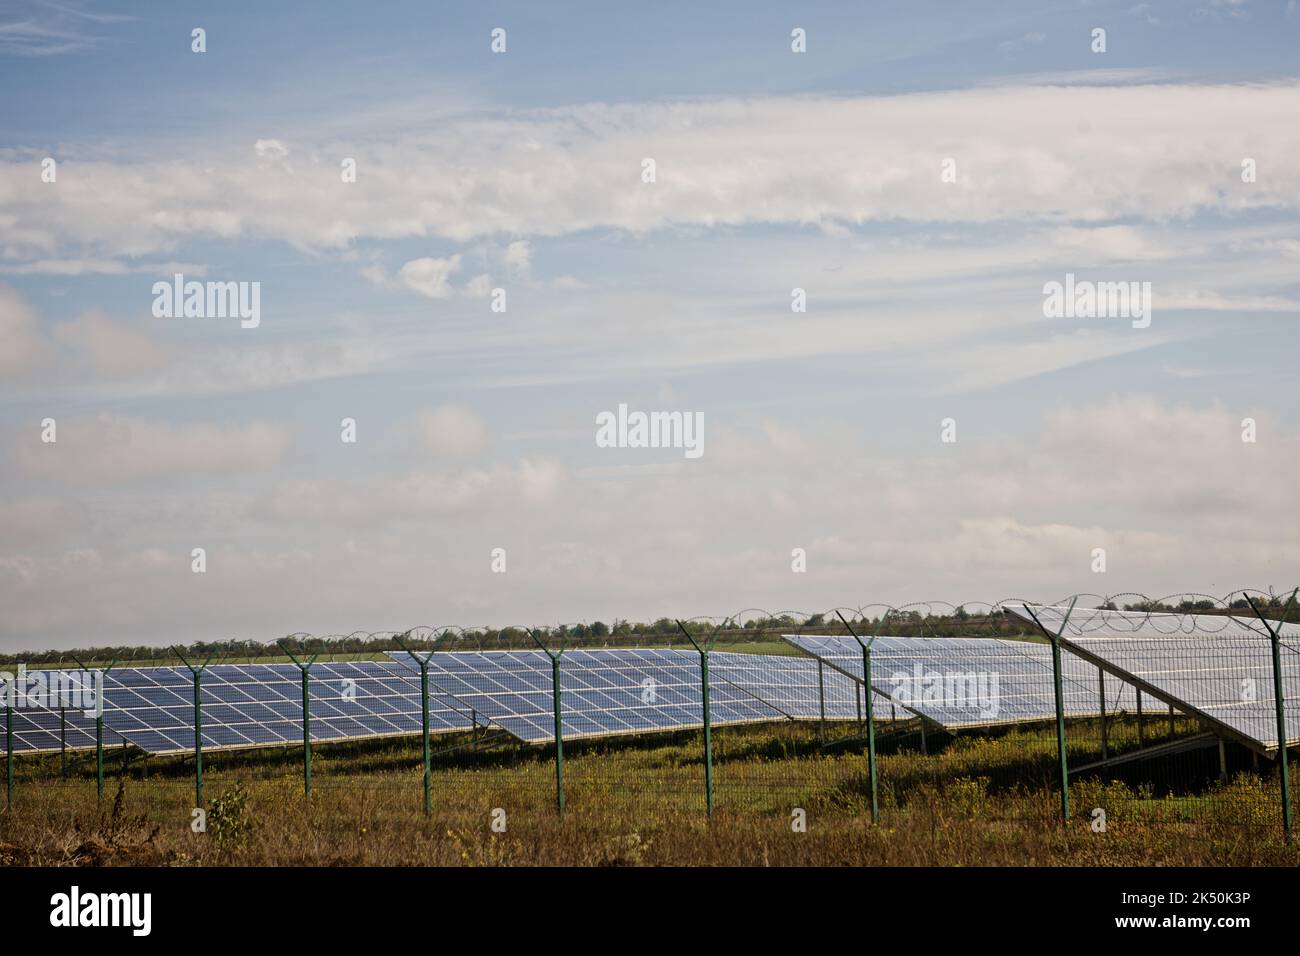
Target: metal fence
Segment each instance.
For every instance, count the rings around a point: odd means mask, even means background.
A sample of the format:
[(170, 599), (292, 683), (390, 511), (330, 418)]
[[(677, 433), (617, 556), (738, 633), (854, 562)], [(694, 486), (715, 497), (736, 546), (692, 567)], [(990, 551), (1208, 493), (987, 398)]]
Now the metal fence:
[[(793, 828), (830, 816), (899, 828), (1029, 823), (1106, 832), (1139, 826), (1224, 827), (1290, 839), (1292, 822), (1287, 742), (1300, 735), (1300, 647), (1281, 623), (1294, 604), (1260, 592), (1237, 592), (1222, 599), (1084, 595), (1044, 606), (1011, 600), (975, 605), (858, 606), (813, 615), (754, 611), (640, 627), (422, 628), (329, 640), (298, 634), (270, 644), (28, 657), (0, 669), (30, 668), (5, 684), (6, 806), (92, 789), (100, 799), (119, 777), (168, 807), (201, 814), (212, 805), (211, 786), (275, 785), (280, 813), (344, 798), (442, 818), (519, 820), (557, 814), (708, 817), (751, 814), (788, 818)], [(108, 712), (86, 713), (48, 687), (33, 705), (35, 675), (64, 673), (111, 682)]]

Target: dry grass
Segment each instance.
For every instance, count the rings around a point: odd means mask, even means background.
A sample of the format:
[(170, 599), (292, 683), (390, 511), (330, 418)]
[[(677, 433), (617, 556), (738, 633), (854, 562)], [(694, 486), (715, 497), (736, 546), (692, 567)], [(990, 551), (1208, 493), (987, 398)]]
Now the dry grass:
[[(566, 767), (568, 810), (561, 820), (554, 810), (554, 766), (547, 752), (500, 746), (440, 753), (433, 780), (434, 814), (423, 816), (418, 744), (406, 741), (322, 747), (317, 755), (312, 801), (303, 798), (300, 768), (291, 752), (212, 756), (206, 778), (207, 833), (192, 832), (192, 769), (177, 761), (138, 761), (129, 774), (113, 779), (102, 803), (83, 759), (61, 780), (57, 760), (23, 761), (13, 812), (0, 815), (0, 865), (1039, 865), (1293, 865), (1299, 861), (1279, 832), (1276, 783), (1249, 773), (1159, 798), (1122, 780), (1081, 779), (1071, 787), (1076, 819), (1063, 828), (1053, 779), (1054, 739), (1042, 729), (952, 741), (939, 753), (920, 755), (903, 742), (882, 741), (880, 794), (883, 822), (870, 825), (865, 756), (852, 746), (822, 750), (814, 727), (784, 726), (722, 729), (717, 735), (716, 811), (711, 822), (703, 812), (703, 771), (699, 734), (571, 746)], [(1094, 833), (1089, 825), (1092, 807), (1106, 808), (1107, 832)], [(793, 832), (791, 811), (798, 806), (807, 812), (807, 832)], [(492, 813), (505, 811), (505, 832), (492, 831)]]

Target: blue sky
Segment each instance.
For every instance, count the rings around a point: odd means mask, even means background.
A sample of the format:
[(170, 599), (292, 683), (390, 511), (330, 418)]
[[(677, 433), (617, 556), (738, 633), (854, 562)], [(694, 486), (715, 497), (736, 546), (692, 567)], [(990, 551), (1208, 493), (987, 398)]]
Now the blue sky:
[[(95, 5), (63, 0), (0, 7), (0, 487), (0, 596), (14, 612), (0, 627), (9, 648), (218, 637), (268, 639), (291, 632), (727, 614), (745, 606), (812, 611), (862, 603), (1234, 589), (1292, 585), (1300, 544), (1282, 522), (1300, 449), (1295, 380), (1300, 142), (1296, 4), (1283, 2), (713, 5), (473, 4)], [(616, 406), (703, 414), (707, 452), (596, 447), (594, 416)], [(260, 282), (262, 321), (154, 318), (152, 285), (180, 271), (196, 281)], [(1043, 284), (1065, 277), (1152, 284), (1153, 320), (1045, 318)], [(340, 441), (341, 419), (358, 421), (358, 442)], [(40, 442), (44, 418), (58, 421), (58, 442)], [(792, 29), (807, 31), (807, 53), (791, 52)], [(507, 573), (490, 570), (495, 547), (507, 549)], [(807, 573), (791, 571), (793, 548), (808, 552)], [(807, 312), (791, 312), (792, 289), (806, 290)], [(506, 53), (489, 50), (495, 27), (506, 29)], [(206, 30), (207, 52), (191, 52), (193, 28)], [(342, 159), (356, 160), (357, 182), (341, 181)], [(194, 547), (206, 549), (207, 571), (191, 572)], [(506, 313), (488, 307), (495, 288), (507, 291)], [(945, 418), (957, 421), (957, 442), (940, 441)], [(641, 181), (643, 158), (656, 160), (656, 182)]]

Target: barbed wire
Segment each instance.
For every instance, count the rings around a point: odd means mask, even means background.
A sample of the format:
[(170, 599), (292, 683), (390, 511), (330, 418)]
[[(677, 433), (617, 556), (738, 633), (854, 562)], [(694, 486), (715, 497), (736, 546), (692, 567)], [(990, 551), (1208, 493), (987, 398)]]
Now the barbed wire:
[[(351, 659), (403, 649), (478, 651), (537, 649), (539, 643), (548, 649), (688, 645), (674, 617), (635, 623), (617, 619), (611, 624), (582, 620), (542, 625), (420, 625), (404, 629), (354, 630), (345, 634), (315, 635), (302, 631), (269, 641), (240, 640), (196, 642), (181, 647), (101, 646), (71, 650), (9, 653), (0, 660), (43, 667), (183, 666), (181, 654), (197, 666), (287, 657), (286, 650), (326, 660)], [(1008, 597), (993, 601), (971, 600), (956, 603), (943, 599), (915, 601), (900, 606), (881, 601), (839, 606), (816, 612), (749, 607), (727, 615), (697, 615), (679, 620), (715, 635), (720, 645), (808, 632), (845, 633), (836, 612), (852, 622), (892, 636), (975, 636), (981, 633), (1035, 636), (1035, 629), (1018, 617), (1007, 616), (1005, 609), (1045, 603), (1030, 598)], [(1216, 634), (1233, 627), (1233, 620), (1261, 633), (1247, 599), (1254, 598), (1264, 614), (1283, 610), (1285, 590), (1237, 588), (1220, 597), (1196, 591), (1177, 591), (1157, 598), (1135, 591), (1109, 593), (1081, 592), (1046, 603), (1053, 606), (1075, 605), (1070, 624), (1082, 631), (1103, 628), (1122, 620), (1125, 626), (1176, 634)]]

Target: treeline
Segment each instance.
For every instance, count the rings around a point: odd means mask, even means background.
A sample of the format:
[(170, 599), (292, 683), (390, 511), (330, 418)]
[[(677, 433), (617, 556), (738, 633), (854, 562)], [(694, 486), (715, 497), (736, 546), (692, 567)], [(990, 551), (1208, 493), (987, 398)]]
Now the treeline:
[[(538, 642), (552, 650), (575, 647), (691, 646), (674, 619), (665, 617), (649, 622), (632, 622), (620, 619), (530, 629), (516, 627), (434, 631), (426, 628), (401, 633), (387, 632), (320, 637), (297, 635), (266, 643), (242, 640), (195, 642), (181, 646), (181, 653), (196, 665), (209, 660), (236, 660), (378, 656), (390, 651), (439, 649), (485, 650), (538, 648)], [(924, 614), (917, 610), (897, 611), (850, 622), (859, 635), (885, 633), (895, 636), (1016, 636), (1030, 634), (1035, 630), (1015, 616), (984, 611), (972, 612), (961, 606), (946, 614)], [(792, 614), (747, 618), (743, 622), (729, 621), (722, 626), (702, 621), (683, 621), (697, 641), (712, 637), (717, 645), (780, 641), (782, 633), (844, 634), (845, 630), (836, 615), (816, 614), (804, 619)], [(144, 645), (94, 646), (68, 651), (21, 652), (4, 657), (15, 664), (82, 663), (181, 662), (173, 648)], [(1252, 614), (1244, 597), (1224, 608), (1209, 600), (1185, 600), (1176, 604), (1148, 601), (1117, 605), (1110, 601), (1096, 609), (1155, 613)], [(1279, 617), (1286, 599), (1276, 596), (1256, 599), (1256, 604), (1271, 617)]]

